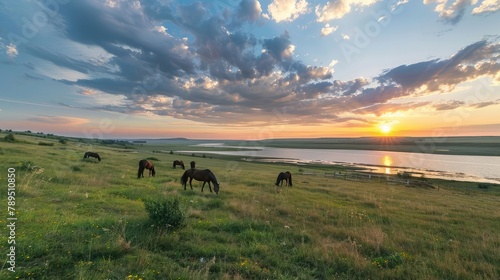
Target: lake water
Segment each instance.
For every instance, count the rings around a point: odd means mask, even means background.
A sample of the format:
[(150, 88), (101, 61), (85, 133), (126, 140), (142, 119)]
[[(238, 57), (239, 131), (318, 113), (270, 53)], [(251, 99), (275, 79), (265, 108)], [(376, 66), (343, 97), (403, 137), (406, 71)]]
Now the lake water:
[[(258, 160), (264, 158), (274, 161), (285, 161), (303, 163), (340, 164), (351, 165), (368, 168), (377, 173), (395, 174), (401, 171), (420, 173), (430, 178), (443, 178), (464, 181), (474, 181), (481, 182), (500, 183), (500, 157), (496, 156), (476, 156), (446, 155), (415, 153), (381, 151), (359, 150), (319, 149), (302, 149), (259, 147), (240, 147), (243, 148), (252, 148), (258, 150), (228, 151), (184, 151), (182, 152), (206, 153), (230, 155), (238, 155), (244, 157), (248, 160)], [(213, 143), (211, 144), (200, 144), (196, 146), (213, 147), (232, 147)]]

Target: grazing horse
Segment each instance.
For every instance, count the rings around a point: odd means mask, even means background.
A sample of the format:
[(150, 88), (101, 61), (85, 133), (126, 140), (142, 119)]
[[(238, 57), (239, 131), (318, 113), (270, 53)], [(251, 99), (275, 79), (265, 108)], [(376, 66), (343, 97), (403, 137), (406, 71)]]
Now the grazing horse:
[(91, 157), (96, 158), (99, 160), (97, 161), (101, 161), (101, 159), (99, 155), (99, 154), (92, 152), (86, 152), (84, 155), (83, 159), (84, 157), (84, 159), (87, 158)]
[(149, 176), (155, 176), (155, 169), (153, 163), (150, 162), (144, 159), (139, 162), (138, 177), (139, 178), (144, 177), (143, 172), (144, 174), (144, 169), (148, 169), (149, 171)]
[[(292, 176), (290, 172), (286, 171), (287, 172), (280, 172), (277, 178), (275, 185), (278, 186), (278, 185), (282, 186), (283, 185), (283, 181), (286, 181), (286, 185), (290, 185), (288, 186), (292, 187)], [(281, 185), (280, 184), (281, 182)]]
[(176, 160), (174, 161), (173, 162), (173, 168), (175, 169), (177, 165), (181, 166), (184, 171), (185, 167), (183, 161)]
[(195, 169), (196, 162), (195, 161), (191, 161), (190, 164), (191, 169)]
[(203, 183), (201, 191), (203, 192), (204, 185), (208, 182), (208, 187), (209, 185), (210, 192), (212, 192), (211, 184), (209, 183), (213, 183), (215, 193), (218, 194), (219, 190), (219, 184), (213, 172), (212, 172), (208, 169), (203, 170), (195, 169), (189, 169), (184, 172), (184, 173), (181, 178), (181, 182), (184, 187), (184, 191), (185, 189), (186, 191), (187, 179), (190, 178), (189, 183), (192, 190), (193, 188), (191, 183), (193, 179), (194, 179), (198, 181), (203, 181)]

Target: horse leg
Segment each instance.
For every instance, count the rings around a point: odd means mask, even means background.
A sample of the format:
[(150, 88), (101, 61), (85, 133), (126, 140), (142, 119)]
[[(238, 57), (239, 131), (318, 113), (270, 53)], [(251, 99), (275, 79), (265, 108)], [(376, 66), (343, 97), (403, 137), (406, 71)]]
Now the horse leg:
[(212, 190), (211, 185), (209, 180), (208, 183), (208, 184), (210, 192), (212, 192)]
[(204, 186), (206, 182), (204, 180), (201, 191), (203, 192)]
[(193, 178), (191, 177), (189, 182), (190, 184), (191, 190), (193, 190), (192, 183)]

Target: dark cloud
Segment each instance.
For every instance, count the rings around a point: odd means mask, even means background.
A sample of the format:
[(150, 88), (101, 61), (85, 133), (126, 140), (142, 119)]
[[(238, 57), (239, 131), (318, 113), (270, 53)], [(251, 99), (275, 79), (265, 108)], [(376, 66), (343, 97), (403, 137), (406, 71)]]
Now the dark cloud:
[(500, 70), (500, 65), (497, 61), (500, 50), (500, 44), (490, 42), (483, 40), (470, 45), (461, 50), (448, 59), (442, 60), (437, 59), (408, 65), (403, 65), (390, 70), (381, 75), (376, 78), (381, 84), (392, 84), (399, 85), (406, 94), (414, 93), (418, 89), (425, 87), (426, 92), (438, 91), (445, 87), (452, 88), (458, 84), (464, 82), (483, 76), (490, 76), (494, 77)]
[[(31, 44), (25, 44), (24, 49), (30, 54), (38, 58), (49, 61), (58, 66), (69, 69), (77, 71), (85, 74), (89, 74), (92, 71), (98, 70), (98, 68), (92, 64), (84, 61), (74, 59), (62, 54), (53, 52), (42, 47)], [(33, 66), (26, 65), (30, 68)]]
[(465, 102), (461, 101), (451, 100), (453, 101), (449, 101), (436, 104), (433, 104), (433, 108), (438, 111), (447, 110), (452, 110), (465, 105)]
[(262, 10), (260, 3), (256, 0), (244, 0), (242, 1), (241, 1), (236, 12), (236, 17), (234, 18), (238, 21), (243, 21), (253, 22), (257, 21), (260, 17)]
[(361, 108), (352, 111), (357, 114), (373, 114), (377, 116), (387, 113), (408, 112), (406, 111), (415, 110), (427, 106), (432, 103), (427, 101), (425, 102), (416, 102), (394, 103), (380, 103)]

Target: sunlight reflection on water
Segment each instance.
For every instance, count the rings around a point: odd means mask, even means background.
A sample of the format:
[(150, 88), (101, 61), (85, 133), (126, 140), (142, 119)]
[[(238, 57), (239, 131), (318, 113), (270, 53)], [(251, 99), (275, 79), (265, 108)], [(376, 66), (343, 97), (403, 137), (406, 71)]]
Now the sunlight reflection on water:
[(468, 181), (500, 183), (500, 157), (496, 156), (469, 156), (415, 153), (362, 150), (318, 149), (301, 149), (281, 148), (259, 147), (261, 150), (245, 151), (180, 151), (188, 153), (207, 153), (244, 156), (250, 159), (269, 158), (301, 163), (346, 164), (370, 168), (373, 173), (394, 174), (398, 172), (405, 171), (420, 174), (430, 178), (439, 178)]

